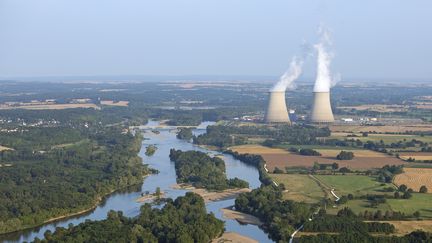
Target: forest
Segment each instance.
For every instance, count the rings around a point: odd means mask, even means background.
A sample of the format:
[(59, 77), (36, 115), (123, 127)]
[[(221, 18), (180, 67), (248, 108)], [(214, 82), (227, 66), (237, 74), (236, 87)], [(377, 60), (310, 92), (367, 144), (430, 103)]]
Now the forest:
[[(38, 225), (52, 218), (70, 214), (89, 209), (102, 200), (104, 196), (116, 190), (141, 183), (144, 175), (151, 172), (143, 163), (138, 154), (141, 147), (142, 136), (138, 133), (134, 135), (126, 131), (120, 126), (105, 126), (99, 123), (92, 126), (80, 126), (88, 121), (76, 119), (73, 123), (61, 123), (61, 125), (46, 127), (27, 127), (25, 132), (15, 133), (0, 133), (1, 144), (13, 149), (0, 151), (0, 163), (12, 165), (0, 168), (0, 233), (9, 232)], [(81, 115), (86, 114), (83, 109)]]
[(181, 196), (174, 200), (168, 199), (163, 208), (152, 208), (149, 204), (145, 204), (140, 208), (140, 213), (137, 217), (131, 218), (123, 216), (122, 212), (109, 211), (107, 219), (99, 221), (87, 221), (76, 226), (71, 226), (68, 228), (57, 228), (55, 232), (47, 231), (44, 235), (44, 239), (35, 239), (34, 243), (68, 242), (72, 243), (79, 242), (144, 242), (148, 243), (165, 242), (209, 242), (220, 235), (224, 232), (224, 225), (223, 221), (219, 220), (211, 213), (206, 212), (204, 200), (198, 195), (188, 191), (185, 196)]
[(230, 188), (246, 188), (250, 185), (245, 181), (237, 178), (227, 179), (225, 172), (225, 163), (221, 158), (215, 157), (211, 157), (205, 153), (198, 151), (184, 151), (172, 149), (170, 151), (170, 159), (175, 162), (175, 167), (178, 183), (189, 183), (198, 188), (204, 188), (210, 190), (217, 190), (215, 191), (224, 190)]

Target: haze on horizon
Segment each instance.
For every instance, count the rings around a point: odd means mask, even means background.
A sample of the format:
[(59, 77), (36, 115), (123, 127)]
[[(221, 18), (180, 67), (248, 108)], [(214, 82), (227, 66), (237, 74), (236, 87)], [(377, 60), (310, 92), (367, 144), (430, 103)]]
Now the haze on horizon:
[[(0, 77), (111, 75), (260, 75), (279, 76), (285, 72), (293, 55), (302, 55), (302, 43), (314, 44), (318, 40), (317, 29), (322, 22), (332, 30), (334, 58), (331, 69), (342, 74), (342, 78), (360, 78), (409, 80), (416, 79), (432, 81), (432, 70), (430, 66), (432, 35), (430, 30), (432, 1), (420, 0), (415, 2), (398, 0), (332, 1), (317, 0), (299, 1), (220, 0), (216, 1), (187, 0), (181, 1), (160, 0), (156, 1), (128, 0), (73, 0), (0, 0)], [(315, 77), (315, 58), (308, 58), (302, 76)]]

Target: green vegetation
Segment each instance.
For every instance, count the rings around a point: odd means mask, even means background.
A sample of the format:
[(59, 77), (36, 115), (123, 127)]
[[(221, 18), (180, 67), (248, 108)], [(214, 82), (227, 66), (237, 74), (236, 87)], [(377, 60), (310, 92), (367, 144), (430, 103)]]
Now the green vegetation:
[(354, 157), (354, 153), (349, 151), (342, 151), (337, 155), (336, 159), (341, 160), (352, 160)]
[(315, 150), (308, 148), (303, 148), (301, 149), (300, 149), (299, 153), (300, 155), (309, 156), (321, 156), (321, 154)]
[(271, 174), (271, 178), (279, 184), (283, 184), (289, 189), (285, 192), (283, 192), (283, 198), (289, 200), (301, 202), (312, 203), (316, 203), (322, 200), (325, 196), (325, 194), (318, 184), (307, 175), (301, 174)]
[(163, 242), (209, 242), (224, 232), (224, 226), (223, 221), (216, 219), (212, 213), (207, 214), (204, 201), (201, 197), (193, 193), (189, 192), (184, 196), (179, 197), (174, 201), (168, 199), (165, 205), (162, 209), (152, 208), (149, 203), (142, 206), (138, 217), (130, 218), (123, 216), (122, 212), (109, 211), (107, 219), (100, 221), (87, 221), (78, 225), (67, 228), (57, 228), (54, 233), (48, 231), (44, 234), (45, 239), (41, 240), (37, 239), (33, 242), (140, 242), (146, 242), (150, 243)]
[(216, 157), (212, 157), (200, 151), (188, 151), (184, 152), (180, 150), (170, 149), (170, 159), (175, 162), (175, 166), (177, 177), (177, 181), (180, 183), (189, 183), (198, 188), (205, 188), (209, 190), (222, 190), (230, 188), (245, 188), (249, 187), (247, 182), (237, 178), (231, 179), (227, 179), (225, 172), (225, 162), (220, 158)]
[(264, 126), (234, 126), (209, 126), (206, 133), (194, 138), (194, 143), (199, 144), (211, 145), (220, 147), (224, 147), (245, 144), (250, 136), (255, 136), (266, 137), (271, 140), (266, 141), (265, 144), (270, 144), (273, 146), (283, 143), (298, 144), (314, 144), (318, 143), (317, 137), (326, 137), (330, 136), (330, 132), (328, 128), (318, 128), (310, 126), (305, 126), (295, 125), (297, 126), (280, 125), (272, 127)]
[(188, 140), (188, 141), (192, 139), (193, 137), (192, 128), (180, 128), (180, 131), (178, 132), (176, 137), (179, 139)]
[(307, 220), (310, 215), (312, 210), (309, 205), (292, 201), (282, 199), (282, 195), (283, 187), (265, 186), (253, 190), (252, 192), (240, 194), (235, 201), (235, 208), (240, 211), (246, 213), (251, 214), (259, 218), (263, 223), (263, 228), (268, 232), (270, 237), (275, 241), (288, 242), (294, 230)]
[(384, 184), (377, 181), (374, 177), (363, 175), (358, 175), (348, 174), (346, 175), (315, 175), (315, 177), (319, 179), (322, 183), (326, 185), (330, 188), (334, 188), (336, 190), (336, 194), (341, 195), (353, 194), (358, 196), (363, 195), (382, 192), (385, 188), (391, 186), (391, 184)]
[[(0, 169), (0, 233), (8, 232), (41, 224), (51, 218), (78, 212), (92, 207), (100, 201), (102, 197), (118, 189), (142, 182), (142, 178), (148, 171), (137, 155), (141, 147), (142, 136), (123, 133), (120, 127), (101, 127), (96, 130), (90, 129), (74, 130), (50, 127), (50, 128), (39, 128), (29, 133), (25, 132), (21, 135), (15, 134), (14, 138), (8, 134), (1, 133), (1, 137), (5, 138), (5, 144), (13, 146), (15, 150), (0, 151), (0, 162), (5, 163), (11, 163), (13, 166)], [(52, 146), (56, 143), (72, 143), (77, 140), (82, 141), (68, 146)], [(63, 138), (56, 138), (60, 133)], [(37, 133), (40, 138), (34, 137)], [(33, 139), (26, 140), (27, 136)]]
[(157, 148), (155, 145), (150, 145), (146, 147), (145, 155), (147, 156), (151, 156), (156, 152)]

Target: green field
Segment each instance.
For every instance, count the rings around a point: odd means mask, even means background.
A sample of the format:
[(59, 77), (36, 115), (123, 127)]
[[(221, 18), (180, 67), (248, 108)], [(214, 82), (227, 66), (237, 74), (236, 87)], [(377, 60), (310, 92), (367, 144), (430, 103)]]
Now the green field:
[(278, 183), (283, 183), (287, 190), (284, 194), (284, 199), (286, 199), (303, 202), (312, 203), (316, 203), (321, 199), (325, 197), (325, 194), (318, 184), (307, 175), (295, 174), (271, 174), (272, 179)]
[(313, 145), (294, 145), (286, 144), (282, 144), (275, 147), (283, 149), (288, 149), (293, 147), (299, 149), (303, 148), (306, 149), (310, 149), (333, 150), (338, 149), (347, 151), (348, 150), (362, 150), (361, 148), (347, 147), (331, 146)]
[(407, 214), (411, 214), (415, 212), (415, 211), (419, 211), (422, 217), (427, 218), (432, 218), (432, 194), (428, 193), (427, 194), (419, 193), (413, 193), (413, 197), (407, 200), (401, 199), (391, 199), (387, 201), (387, 204), (395, 211), (399, 211), (404, 212)]
[(382, 183), (377, 181), (373, 177), (362, 175), (316, 175), (315, 177), (319, 179), (323, 183), (329, 187), (335, 189), (335, 192), (338, 196), (350, 194), (350, 193), (356, 196), (367, 194), (377, 194), (382, 193), (381, 190), (387, 187), (392, 186), (392, 184), (386, 184), (382, 185)]

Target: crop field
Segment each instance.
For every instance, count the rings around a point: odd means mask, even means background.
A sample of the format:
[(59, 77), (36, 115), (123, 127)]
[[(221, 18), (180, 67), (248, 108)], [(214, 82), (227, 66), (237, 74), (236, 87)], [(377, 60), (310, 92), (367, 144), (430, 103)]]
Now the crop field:
[(337, 160), (333, 157), (315, 156), (304, 156), (296, 154), (278, 154), (261, 154), (266, 162), (269, 170), (272, 171), (276, 167), (283, 169), (283, 168), (288, 167), (306, 167), (311, 168), (315, 162), (326, 164), (338, 163), (340, 168), (345, 167), (356, 170), (365, 170), (375, 168), (381, 168), (386, 165), (404, 165), (409, 163), (394, 157), (389, 156), (381, 157), (356, 157), (351, 160)]
[(283, 194), (285, 199), (309, 203), (316, 203), (321, 199), (325, 197), (325, 193), (318, 184), (307, 175), (295, 174), (271, 174), (272, 179), (278, 183), (283, 183), (285, 186), (287, 191)]
[(351, 125), (332, 125), (329, 127), (332, 132), (352, 132), (356, 133), (367, 132), (374, 132), (383, 133), (387, 132), (398, 133), (410, 131), (432, 131), (432, 126), (425, 124), (416, 124), (414, 125), (399, 125), (389, 126), (391, 125), (383, 126), (373, 126)]
[[(331, 164), (335, 162), (339, 164), (339, 167), (345, 167), (357, 170), (362, 170), (374, 168), (380, 168), (386, 165), (406, 165), (408, 163), (400, 159), (386, 155), (386, 154), (365, 150), (349, 150), (354, 152), (355, 158), (352, 160), (336, 160), (336, 155), (343, 149), (332, 147), (302, 146), (296, 146), (303, 148), (311, 148), (316, 149), (323, 153), (323, 156), (305, 156), (289, 152), (286, 150), (279, 148), (270, 148), (258, 145), (242, 145), (240, 146), (236, 146), (229, 148), (240, 153), (246, 153), (262, 155), (267, 164), (267, 168), (271, 171), (276, 167), (283, 169), (286, 167), (306, 167), (311, 168), (315, 162), (329, 164)], [(344, 147), (343, 150), (347, 150)]]
[(396, 175), (394, 179), (394, 183), (397, 185), (401, 185), (403, 184), (407, 185), (408, 188), (412, 188), (415, 191), (419, 191), (420, 187), (424, 185), (428, 188), (428, 192), (432, 194), (432, 169), (422, 168), (404, 168), (404, 173)]
[(404, 153), (400, 153), (400, 158), (406, 160), (410, 158), (412, 158), (416, 160), (417, 161), (428, 160), (432, 160), (432, 153), (428, 152), (402, 152)]
[(0, 145), (0, 151), (7, 150), (12, 150), (10, 148), (3, 146)]
[(396, 235), (405, 235), (417, 230), (422, 230), (426, 232), (432, 232), (432, 221), (430, 220), (421, 220), (417, 221), (383, 221), (381, 222), (389, 223), (395, 226), (396, 230)]
[(38, 110), (58, 110), (74, 108), (87, 108), (100, 109), (97, 105), (90, 103), (87, 103), (83, 104), (53, 104), (33, 105), (14, 106), (6, 107), (1, 107), (0, 110), (3, 109), (19, 109)]
[(412, 214), (417, 211), (419, 211), (421, 215), (421, 217), (426, 218), (432, 219), (432, 211), (431, 206), (432, 198), (432, 194), (426, 193), (428, 194), (422, 193), (413, 193), (411, 198), (407, 200), (408, 199), (391, 199), (387, 200), (387, 203), (393, 211), (399, 211), (403, 212), (407, 214)]
[(271, 148), (259, 145), (239, 145), (241, 146), (236, 146), (228, 148), (230, 149), (237, 152), (242, 154), (246, 153), (253, 154), (257, 154), (261, 155), (266, 154), (289, 154), (291, 153), (283, 149), (275, 148)]
[[(367, 137), (363, 137), (361, 133), (357, 133), (337, 132), (332, 132), (331, 137), (332, 138), (344, 140), (345, 139), (351, 140), (352, 139), (357, 140), (357, 139), (363, 142), (369, 141), (378, 142), (382, 140), (385, 143), (395, 143), (399, 141), (410, 141), (413, 139), (425, 142), (432, 142), (432, 136), (428, 136), (412, 135), (389, 134), (368, 134), (368, 136)], [(350, 137), (348, 136), (353, 136), (351, 135), (356, 135), (356, 137)]]
[(315, 175), (315, 177), (328, 187), (335, 189), (335, 192), (338, 196), (350, 194), (357, 195), (357, 196), (367, 194), (382, 194), (382, 189), (392, 186), (391, 184), (383, 184), (372, 177), (364, 175)]
[[(373, 157), (377, 158), (382, 157), (388, 157), (386, 154), (373, 151), (369, 150), (363, 150), (359, 149), (357, 150), (353, 149), (348, 151), (353, 152), (355, 157), (359, 157), (364, 158)], [(336, 158), (336, 157), (343, 149), (316, 149), (317, 151), (321, 153), (323, 157), (325, 157)], [(349, 150), (344, 150), (347, 151)]]

